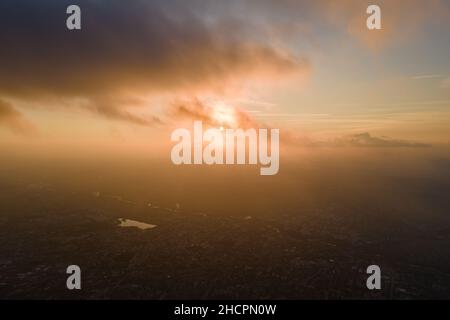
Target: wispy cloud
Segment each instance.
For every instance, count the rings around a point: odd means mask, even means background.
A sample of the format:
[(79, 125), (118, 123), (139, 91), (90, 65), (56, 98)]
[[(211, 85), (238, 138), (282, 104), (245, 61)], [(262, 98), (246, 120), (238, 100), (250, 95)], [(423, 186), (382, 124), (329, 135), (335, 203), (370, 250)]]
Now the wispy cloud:
[(350, 135), (342, 138), (336, 139), (335, 142), (338, 146), (339, 144), (346, 145), (358, 147), (379, 147), (390, 148), (394, 147), (409, 148), (421, 148), (430, 147), (430, 144), (422, 143), (413, 141), (405, 140), (394, 139), (386, 137), (378, 137), (374, 136), (367, 132), (358, 134)]
[(314, 2), (327, 13), (329, 19), (334, 22), (339, 26), (345, 26), (349, 34), (353, 36), (372, 49), (378, 50), (397, 43), (413, 39), (420, 35), (424, 26), (431, 24), (437, 24), (447, 21), (449, 13), (449, 6), (447, 1), (443, 0), (432, 0), (428, 1), (418, 0), (379, 0), (375, 3), (380, 6), (382, 10), (382, 30), (378, 30), (373, 32), (364, 27), (367, 16), (362, 14), (367, 6), (374, 3), (369, 0), (348, 0), (342, 1), (328, 0)]
[(0, 100), (0, 126), (5, 127), (11, 131), (16, 134), (23, 135), (30, 135), (36, 132), (35, 126), (29, 121), (17, 110), (12, 107), (12, 105), (5, 101)]
[(293, 131), (288, 131), (283, 134), (283, 141), (292, 147), (315, 147), (338, 148), (346, 147), (357, 148), (427, 148), (432, 147), (432, 144), (421, 142), (402, 139), (398, 139), (382, 136), (376, 136), (368, 132), (356, 133), (358, 134), (343, 135), (335, 138), (325, 139), (318, 139), (308, 135), (297, 136)]
[(435, 79), (444, 78), (445, 76), (446, 75), (438, 74), (426, 74), (424, 75), (417, 75), (412, 77), (412, 79), (416, 80), (420, 80)]
[(450, 88), (450, 77), (449, 77), (445, 79), (441, 82), (441, 88)]

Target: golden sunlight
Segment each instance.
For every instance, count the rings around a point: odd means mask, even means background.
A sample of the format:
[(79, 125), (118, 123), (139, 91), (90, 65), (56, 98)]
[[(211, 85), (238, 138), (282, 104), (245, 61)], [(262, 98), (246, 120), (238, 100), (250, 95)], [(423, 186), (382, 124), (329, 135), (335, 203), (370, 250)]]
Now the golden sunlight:
[(220, 124), (221, 128), (222, 126), (229, 127), (236, 127), (238, 123), (237, 122), (236, 113), (234, 108), (228, 105), (224, 102), (222, 101), (218, 101), (220, 102), (215, 102), (212, 106), (212, 117), (216, 122)]

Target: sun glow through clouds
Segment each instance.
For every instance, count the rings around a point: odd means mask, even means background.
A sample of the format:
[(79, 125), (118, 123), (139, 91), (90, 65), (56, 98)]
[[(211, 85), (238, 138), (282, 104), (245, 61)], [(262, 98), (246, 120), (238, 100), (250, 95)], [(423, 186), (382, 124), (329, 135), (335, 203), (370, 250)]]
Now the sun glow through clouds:
[(217, 103), (214, 103), (212, 109), (213, 107), (212, 117), (220, 126), (220, 128), (227, 127), (236, 127), (237, 125), (237, 121), (235, 111), (232, 107), (228, 105), (224, 102), (216, 102)]

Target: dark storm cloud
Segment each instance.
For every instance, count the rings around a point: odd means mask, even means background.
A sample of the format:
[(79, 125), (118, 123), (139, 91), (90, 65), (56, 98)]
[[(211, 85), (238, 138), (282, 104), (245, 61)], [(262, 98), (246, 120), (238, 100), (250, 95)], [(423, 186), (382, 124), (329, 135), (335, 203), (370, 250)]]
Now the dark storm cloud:
[[(240, 29), (238, 21), (231, 23), (226, 16), (220, 21), (207, 21), (208, 10), (202, 11), (198, 1), (122, 1), (118, 0), (102, 1), (87, 0), (75, 1), (2, 0), (0, 4), (0, 39), (2, 44), (0, 52), (0, 96), (32, 100), (50, 98), (88, 98), (90, 108), (110, 117), (122, 118), (144, 124), (148, 121), (138, 119), (120, 110), (121, 106), (114, 102), (116, 97), (134, 96), (145, 93), (197, 88), (210, 85), (219, 85), (236, 77), (253, 73), (277, 74), (302, 69), (306, 62), (248, 37), (231, 30)], [(82, 9), (82, 31), (70, 31), (66, 29), (66, 7), (71, 4), (78, 4)]]

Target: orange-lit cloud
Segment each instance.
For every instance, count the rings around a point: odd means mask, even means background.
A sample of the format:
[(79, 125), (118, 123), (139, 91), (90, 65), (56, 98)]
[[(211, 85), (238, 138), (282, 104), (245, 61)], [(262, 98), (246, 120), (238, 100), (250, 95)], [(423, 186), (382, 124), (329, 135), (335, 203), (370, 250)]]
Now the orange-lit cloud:
[(345, 147), (356, 148), (428, 148), (432, 146), (431, 144), (420, 142), (383, 136), (377, 136), (367, 132), (340, 136), (332, 139), (325, 140), (315, 139), (309, 136), (297, 136), (292, 132), (286, 132), (285, 134), (284, 141), (287, 146), (295, 148), (298, 147), (310, 147), (341, 148)]
[(6, 127), (14, 133), (24, 135), (29, 135), (35, 133), (36, 129), (33, 124), (26, 119), (20, 112), (15, 109), (8, 103), (4, 101), (0, 100), (0, 126)]
[[(370, 48), (378, 50), (392, 44), (398, 42), (402, 43), (415, 37), (422, 32), (424, 27), (428, 24), (438, 23), (444, 21), (449, 21), (450, 17), (449, 4), (442, 0), (431, 0), (427, 1), (417, 0), (382, 0), (376, 1), (362, 0), (325, 0), (316, 2), (322, 11), (323, 8), (326, 17), (333, 23), (342, 28), (346, 28), (347, 32), (359, 40)], [(373, 31), (366, 28), (366, 20), (368, 16), (365, 12), (367, 7), (372, 4), (380, 6), (382, 14), (382, 30)]]
[[(221, 93), (229, 88), (266, 79), (273, 87), (282, 79), (293, 74), (310, 74), (312, 57), (308, 57), (297, 46), (306, 42), (317, 42), (324, 25), (354, 37), (369, 47), (379, 49), (396, 42), (416, 36), (427, 24), (448, 19), (448, 3), (441, 0), (421, 1), (417, 0), (375, 1), (382, 9), (383, 31), (370, 32), (365, 28), (366, 8), (372, 1), (356, 0), (329, 0), (307, 1), (285, 0), (176, 1), (129, 1), (125, 7), (123, 1), (113, 0), (103, 3), (93, 0), (78, 0), (83, 11), (82, 30), (73, 32), (66, 30), (64, 23), (64, 13), (69, 1), (2, 0), (0, 4), (0, 37), (4, 44), (0, 53), (0, 98), (7, 100), (83, 108), (111, 119), (118, 119), (144, 126), (163, 123), (161, 114), (151, 112), (145, 116), (132, 112), (133, 108), (151, 109), (153, 96), (170, 96), (170, 102), (184, 96), (200, 96), (204, 93)], [(287, 33), (294, 42), (286, 41)]]

